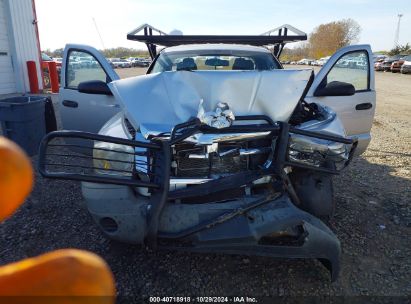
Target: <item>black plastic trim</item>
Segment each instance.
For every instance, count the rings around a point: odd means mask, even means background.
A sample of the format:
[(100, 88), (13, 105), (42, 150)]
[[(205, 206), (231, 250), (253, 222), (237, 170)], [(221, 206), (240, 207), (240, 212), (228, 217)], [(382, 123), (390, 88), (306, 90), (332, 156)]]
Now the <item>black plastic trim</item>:
[(284, 36), (274, 35), (270, 36), (260, 35), (161, 35), (136, 35), (128, 34), (126, 39), (130, 40), (137, 41), (149, 44), (161, 45), (167, 47), (188, 44), (220, 43), (237, 44), (244, 44), (258, 46), (272, 45), (277, 44), (307, 40), (307, 35), (296, 35)]
[(62, 103), (62, 105), (66, 107), (77, 108), (78, 106), (78, 102), (69, 100), (63, 100)]

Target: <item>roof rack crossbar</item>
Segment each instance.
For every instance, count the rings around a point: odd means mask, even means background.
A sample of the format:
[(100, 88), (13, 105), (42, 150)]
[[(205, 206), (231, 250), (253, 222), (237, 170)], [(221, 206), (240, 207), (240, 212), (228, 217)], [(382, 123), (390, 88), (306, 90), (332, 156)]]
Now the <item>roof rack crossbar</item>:
[(288, 24), (285, 24), (278, 27), (263, 33), (260, 35), (271, 35), (272, 33), (279, 32), (280, 37), (281, 35), (281, 30), (285, 29), (284, 30), (284, 35), (287, 36), (287, 31), (289, 30), (293, 32), (297, 35), (302, 36), (307, 35), (304, 32)]
[(144, 30), (145, 35), (147, 35), (147, 30), (150, 29), (150, 32), (154, 31), (158, 33), (160, 35), (167, 35), (166, 33), (158, 29), (157, 29), (150, 25), (146, 23), (141, 25), (135, 29), (129, 32), (127, 35), (135, 35), (143, 30)]
[[(207, 43), (221, 43), (244, 44), (258, 46), (273, 46), (273, 53), (277, 58), (280, 56), (285, 44), (290, 42), (294, 42), (307, 40), (307, 34), (290, 25), (286, 24), (266, 32), (260, 35), (173, 35), (169, 35), (147, 24), (144, 24), (133, 30), (127, 34), (127, 39), (130, 40), (142, 42), (146, 44), (152, 60), (157, 54), (157, 46), (159, 45), (167, 47), (186, 44)], [(289, 32), (295, 33), (291, 36)]]

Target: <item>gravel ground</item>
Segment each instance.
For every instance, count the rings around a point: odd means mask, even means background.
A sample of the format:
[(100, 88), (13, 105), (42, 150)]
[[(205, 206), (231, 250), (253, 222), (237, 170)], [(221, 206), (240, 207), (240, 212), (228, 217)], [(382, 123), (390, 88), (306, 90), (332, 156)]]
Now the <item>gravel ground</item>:
[[(335, 178), (336, 214), (330, 225), (342, 242), (341, 274), (336, 283), (330, 283), (328, 272), (315, 260), (293, 260), (209, 254), (193, 254), (169, 252), (148, 253), (137, 247), (110, 241), (103, 237), (82, 204), (79, 182), (46, 180), (37, 174), (35, 188), (25, 203), (15, 215), (0, 226), (0, 265), (60, 248), (77, 248), (89, 250), (102, 256), (110, 266), (115, 276), (119, 295), (141, 296), (212, 295), (295, 296), (314, 295), (329, 296), (334, 295), (411, 296), (411, 212), (410, 207), (411, 171), (411, 105), (411, 75), (376, 73), (378, 107), (372, 131), (373, 139), (366, 153), (353, 161), (351, 165), (342, 175)], [(122, 76), (142, 73), (144, 69), (120, 70)], [(36, 157), (32, 160), (36, 167)]]

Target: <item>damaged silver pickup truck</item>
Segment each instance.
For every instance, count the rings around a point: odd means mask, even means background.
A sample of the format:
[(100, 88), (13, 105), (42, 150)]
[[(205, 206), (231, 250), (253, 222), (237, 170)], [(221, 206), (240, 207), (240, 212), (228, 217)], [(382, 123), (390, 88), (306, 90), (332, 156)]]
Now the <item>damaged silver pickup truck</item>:
[[(146, 43), (153, 61), (146, 75), (121, 80), (103, 56), (92, 47), (80, 45), (67, 45), (65, 50), (60, 95), (60, 111), (65, 131), (52, 132), (45, 137), (40, 147), (39, 170), (44, 177), (82, 181), (82, 193), (90, 214), (105, 234), (115, 240), (144, 245), (149, 248), (293, 258), (317, 258), (331, 273), (332, 281), (337, 278), (339, 270), (340, 242), (324, 222), (333, 215), (334, 207), (332, 178), (348, 165), (354, 155), (362, 153), (368, 145), (375, 106), (374, 73), (370, 64), (371, 50), (368, 45), (348, 46), (337, 51), (316, 75), (309, 69), (283, 69), (278, 60), (285, 43), (307, 39), (306, 35), (293, 27), (286, 25), (259, 36), (219, 36), (167, 35), (147, 24), (128, 34), (129, 39)], [(71, 62), (87, 55), (100, 64), (92, 67), (79, 67)], [(157, 54), (157, 44), (166, 47)]]

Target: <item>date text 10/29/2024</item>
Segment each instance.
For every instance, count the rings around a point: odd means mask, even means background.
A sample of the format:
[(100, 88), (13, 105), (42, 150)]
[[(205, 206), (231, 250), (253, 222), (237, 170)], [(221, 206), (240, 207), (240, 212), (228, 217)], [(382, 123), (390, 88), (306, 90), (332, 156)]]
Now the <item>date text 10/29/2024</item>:
[(196, 297), (149, 297), (149, 303), (258, 303), (258, 300), (254, 297), (243, 296), (223, 297), (198, 296)]

